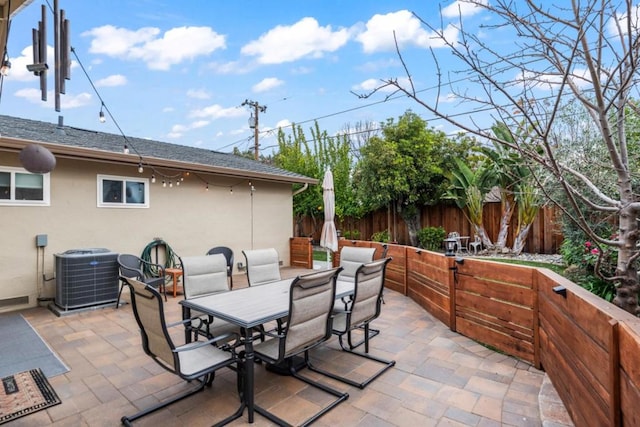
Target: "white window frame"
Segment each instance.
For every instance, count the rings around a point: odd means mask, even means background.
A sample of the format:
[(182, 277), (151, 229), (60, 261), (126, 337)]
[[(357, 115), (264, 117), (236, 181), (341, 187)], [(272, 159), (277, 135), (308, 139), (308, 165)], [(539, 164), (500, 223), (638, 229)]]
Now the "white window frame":
[[(11, 178), (10, 199), (0, 199), (0, 206), (50, 206), (50, 173), (42, 174), (34, 174), (23, 168), (14, 167), (0, 166), (0, 172), (11, 173)], [(43, 177), (43, 200), (15, 200), (16, 181), (15, 177), (16, 173), (35, 175), (39, 175)]]
[[(105, 175), (97, 175), (97, 207), (102, 208), (113, 208), (136, 209), (145, 209), (150, 207), (149, 194), (150, 194), (149, 187), (149, 179), (145, 178)], [(111, 203), (103, 202), (103, 181), (105, 180), (122, 181), (124, 187), (122, 192), (125, 196), (123, 202)], [(126, 201), (126, 182), (144, 183), (144, 198), (145, 202), (142, 204), (128, 204)]]

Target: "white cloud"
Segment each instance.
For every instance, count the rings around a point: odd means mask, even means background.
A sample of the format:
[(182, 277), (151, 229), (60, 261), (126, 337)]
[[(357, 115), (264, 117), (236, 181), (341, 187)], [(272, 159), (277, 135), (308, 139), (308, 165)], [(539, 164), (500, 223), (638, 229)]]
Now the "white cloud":
[(201, 99), (208, 99), (212, 96), (204, 89), (189, 89), (186, 94), (188, 98)]
[[(445, 42), (436, 33), (425, 30), (422, 26), (420, 20), (407, 10), (402, 10), (397, 12), (389, 13), (385, 15), (375, 14), (366, 24), (366, 30), (361, 33), (357, 36), (357, 40), (361, 43), (365, 53), (372, 53), (382, 51), (393, 51), (396, 47), (396, 41), (400, 48), (408, 46), (415, 46), (425, 48), (432, 47), (436, 48), (445, 46)], [(448, 42), (455, 44), (458, 40), (459, 30), (450, 24), (443, 30), (443, 35)]]
[(192, 110), (189, 115), (195, 118), (208, 118), (214, 120), (220, 118), (225, 118), (238, 117), (246, 115), (246, 111), (244, 109), (237, 107), (233, 107), (225, 108), (217, 104), (215, 104), (204, 108), (196, 110)]
[(204, 127), (210, 124), (210, 121), (206, 120), (200, 120), (192, 123), (190, 127), (191, 129), (195, 129)]
[[(628, 31), (628, 15), (624, 14), (618, 15), (617, 14), (607, 22), (607, 32), (612, 36), (617, 36), (620, 32), (626, 35)], [(637, 32), (640, 21), (640, 5), (635, 5), (637, 6), (632, 7), (632, 14), (633, 18), (631, 24), (631, 28)]]
[(118, 74), (112, 75), (102, 79), (96, 81), (95, 85), (98, 87), (109, 87), (122, 86), (127, 84), (127, 79), (125, 76)]
[[(515, 83), (519, 86), (525, 86), (529, 88), (537, 88), (543, 90), (550, 90), (558, 89), (563, 80), (563, 76), (559, 74), (550, 74), (526, 72), (516, 76)], [(573, 69), (572, 74), (568, 77), (580, 88), (585, 88), (591, 84), (591, 78), (587, 69)]]
[(346, 44), (349, 38), (349, 30), (342, 28), (333, 32), (331, 26), (320, 27), (316, 19), (310, 17), (306, 17), (291, 26), (279, 25), (260, 36), (259, 40), (255, 40), (242, 47), (241, 53), (248, 56), (257, 56), (257, 61), (262, 64), (276, 64), (294, 61), (303, 58), (319, 58), (328, 52), (334, 52)]
[(488, 4), (488, 0), (476, 1), (472, 3), (464, 0), (457, 0), (442, 9), (442, 15), (447, 18), (456, 18), (460, 16), (465, 17), (475, 15), (483, 10), (482, 6), (478, 5), (477, 2), (485, 6)]
[[(39, 89), (31, 88), (19, 89), (13, 94), (17, 97), (22, 98), (29, 102), (42, 105), (43, 107), (52, 108), (54, 107), (55, 96), (53, 90), (47, 92), (47, 102), (43, 102), (41, 99), (41, 92)], [(60, 100), (61, 108), (66, 109), (70, 109), (82, 107), (88, 105), (92, 102), (92, 96), (88, 93), (84, 92), (76, 95), (67, 94), (61, 95)]]
[[(384, 86), (386, 84), (380, 79), (368, 79), (358, 84), (351, 87), (353, 91), (363, 91), (370, 92), (374, 90), (378, 89), (379, 92), (386, 92), (384, 93), (393, 92), (399, 89), (394, 86), (390, 85)], [(398, 83), (402, 86), (408, 88), (410, 87), (410, 82), (408, 78), (405, 77), (401, 78), (397, 78)]]
[(455, 94), (451, 93), (449, 93), (445, 95), (441, 95), (438, 99), (438, 102), (441, 103), (453, 103), (457, 101), (459, 99), (458, 98)]
[(92, 37), (89, 53), (101, 54), (120, 59), (144, 61), (150, 69), (161, 70), (169, 70), (171, 66), (187, 60), (192, 60), (200, 56), (208, 55), (216, 50), (226, 48), (225, 36), (218, 34), (209, 27), (178, 27), (170, 29), (161, 35), (159, 28), (147, 27), (134, 31), (109, 25), (94, 28), (81, 34), (83, 36)]
[(175, 111), (175, 108), (173, 107), (164, 107), (162, 110), (162, 112), (167, 113)]
[(198, 120), (200, 121), (195, 121), (187, 125), (177, 124), (173, 125), (170, 131), (167, 135), (168, 138), (176, 139), (180, 138), (187, 132), (191, 130), (205, 127), (211, 123), (207, 120)]
[(284, 119), (277, 122), (275, 128), (284, 128), (291, 127), (292, 123), (287, 119)]
[(284, 81), (274, 77), (269, 77), (271, 78), (266, 78), (252, 87), (252, 91), (256, 93), (264, 92), (282, 85), (284, 84)]

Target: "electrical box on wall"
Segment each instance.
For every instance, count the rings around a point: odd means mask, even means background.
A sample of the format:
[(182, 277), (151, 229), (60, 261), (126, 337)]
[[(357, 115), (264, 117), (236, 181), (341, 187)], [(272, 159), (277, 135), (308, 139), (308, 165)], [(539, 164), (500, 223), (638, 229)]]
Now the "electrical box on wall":
[(38, 234), (40, 235), (36, 235), (36, 246), (39, 247), (46, 247), (47, 245), (47, 235), (45, 234)]

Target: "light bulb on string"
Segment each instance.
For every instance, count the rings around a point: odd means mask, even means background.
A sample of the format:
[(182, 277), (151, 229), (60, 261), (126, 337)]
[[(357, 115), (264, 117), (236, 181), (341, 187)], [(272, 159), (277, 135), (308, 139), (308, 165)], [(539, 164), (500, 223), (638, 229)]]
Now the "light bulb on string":
[(152, 174), (151, 181), (151, 183), (155, 183), (156, 182), (156, 178), (154, 174)]
[(172, 180), (170, 180), (169, 183), (169, 187), (172, 188), (173, 186)]
[(144, 171), (144, 169), (141, 162), (140, 162), (138, 167), (138, 171), (139, 173), (143, 173)]
[(233, 194), (233, 187), (230, 187), (230, 194), (234, 195)]
[(123, 151), (125, 155), (126, 154), (129, 154), (130, 152), (130, 151), (127, 145), (125, 143)]
[(210, 184), (206, 183), (206, 187), (205, 190), (208, 191), (209, 191), (209, 185)]
[(163, 178), (162, 183), (163, 188), (166, 188), (166, 182)]
[(180, 182), (178, 179), (176, 182), (176, 186), (180, 186)]
[(105, 115), (103, 110), (104, 106), (104, 104), (102, 101), (101, 108), (99, 114), (99, 119), (100, 123), (105, 123), (106, 120)]

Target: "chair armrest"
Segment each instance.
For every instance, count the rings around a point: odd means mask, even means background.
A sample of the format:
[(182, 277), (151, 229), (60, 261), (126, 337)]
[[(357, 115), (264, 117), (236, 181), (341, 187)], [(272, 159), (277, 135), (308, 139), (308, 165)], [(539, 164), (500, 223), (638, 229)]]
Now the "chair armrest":
[(191, 350), (209, 345), (213, 345), (220, 341), (228, 341), (228, 339), (234, 337), (235, 341), (233, 345), (229, 347), (234, 349), (240, 341), (240, 338), (238, 334), (233, 332), (229, 332), (209, 339), (206, 341), (198, 341), (190, 343), (185, 344), (176, 348), (172, 350), (175, 353)]

